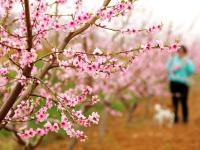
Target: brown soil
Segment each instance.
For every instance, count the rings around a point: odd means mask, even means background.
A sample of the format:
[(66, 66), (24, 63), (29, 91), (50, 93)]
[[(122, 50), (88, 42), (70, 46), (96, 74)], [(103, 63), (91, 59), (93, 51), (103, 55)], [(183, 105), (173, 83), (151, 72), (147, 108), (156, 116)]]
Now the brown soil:
[[(85, 143), (78, 143), (74, 149), (77, 150), (200, 150), (200, 100), (199, 95), (200, 95), (198, 87), (193, 87), (191, 91), (189, 100), (190, 116), (190, 120), (189, 124), (185, 125), (181, 123), (177, 124), (170, 128), (163, 126), (159, 126), (152, 121), (152, 119), (145, 119), (142, 117), (144, 113), (142, 108), (138, 108), (134, 115), (135, 119), (127, 127), (125, 124), (125, 117), (116, 118), (110, 117), (108, 120), (106, 127), (106, 133), (102, 141), (100, 142), (98, 134), (98, 129), (97, 127), (90, 129), (86, 132), (89, 138)], [(65, 140), (63, 139), (61, 140), (57, 140), (50, 143), (47, 143), (41, 147), (36, 150), (66, 150), (70, 139)], [(168, 99), (168, 102), (164, 102), (167, 106), (170, 102)], [(152, 115), (152, 111), (150, 111), (150, 116)], [(140, 107), (145, 107), (143, 106), (140, 105)], [(139, 119), (135, 118), (141, 118)]]

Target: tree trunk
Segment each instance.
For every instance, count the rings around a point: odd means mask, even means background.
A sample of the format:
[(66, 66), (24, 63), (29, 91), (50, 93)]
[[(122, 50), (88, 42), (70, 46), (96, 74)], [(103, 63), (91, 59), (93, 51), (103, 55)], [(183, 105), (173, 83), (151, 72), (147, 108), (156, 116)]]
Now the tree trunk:
[(106, 125), (107, 116), (108, 116), (106, 109), (104, 108), (102, 113), (101, 120), (101, 121), (99, 125), (99, 142), (102, 143), (105, 135)]
[(78, 139), (75, 138), (71, 139), (69, 144), (67, 148), (67, 150), (73, 150), (76, 144), (77, 144), (77, 140)]
[(138, 104), (136, 103), (138, 102), (136, 102), (132, 104), (129, 109), (128, 112), (126, 121), (126, 125), (129, 125), (127, 124), (131, 123), (134, 111), (136, 110)]

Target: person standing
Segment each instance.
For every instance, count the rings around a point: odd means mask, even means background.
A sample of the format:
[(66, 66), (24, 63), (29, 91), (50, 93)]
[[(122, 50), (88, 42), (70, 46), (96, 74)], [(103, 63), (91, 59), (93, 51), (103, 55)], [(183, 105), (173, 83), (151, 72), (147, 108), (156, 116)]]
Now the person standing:
[(169, 59), (167, 63), (168, 76), (170, 83), (170, 90), (172, 95), (172, 99), (174, 110), (175, 117), (174, 119), (174, 123), (178, 123), (179, 121), (178, 112), (178, 108), (179, 102), (181, 102), (182, 108), (183, 118), (183, 122), (186, 123), (187, 123), (189, 118), (188, 113), (188, 104), (187, 102), (189, 90), (190, 85), (192, 81), (191, 82), (191, 77), (194, 72), (195, 68), (193, 63), (191, 59), (188, 57), (187, 53), (188, 51), (186, 47), (184, 46), (180, 46), (180, 47), (175, 55), (170, 58)]

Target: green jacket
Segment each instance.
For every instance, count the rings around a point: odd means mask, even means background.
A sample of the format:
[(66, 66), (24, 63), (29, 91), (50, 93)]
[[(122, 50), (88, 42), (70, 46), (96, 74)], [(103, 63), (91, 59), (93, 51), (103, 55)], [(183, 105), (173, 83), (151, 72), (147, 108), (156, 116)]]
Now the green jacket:
[(190, 78), (194, 72), (195, 70), (194, 64), (193, 64), (192, 60), (187, 57), (187, 56), (183, 58), (182, 58), (177, 55), (174, 56), (173, 56), (167, 61), (167, 65), (166, 65), (168, 72), (168, 77), (170, 81), (173, 81), (183, 83), (189, 85), (191, 84), (191, 78)]

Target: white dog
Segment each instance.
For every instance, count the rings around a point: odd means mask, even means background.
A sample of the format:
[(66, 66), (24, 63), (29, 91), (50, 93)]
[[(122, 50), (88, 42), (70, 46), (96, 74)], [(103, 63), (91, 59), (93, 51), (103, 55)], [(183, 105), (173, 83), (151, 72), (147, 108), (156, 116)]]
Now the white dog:
[(174, 119), (174, 113), (172, 112), (168, 109), (163, 109), (160, 104), (156, 104), (155, 107), (156, 114), (155, 114), (154, 118), (158, 123), (160, 125), (164, 125), (164, 123), (167, 123), (167, 126), (170, 127), (173, 125)]

